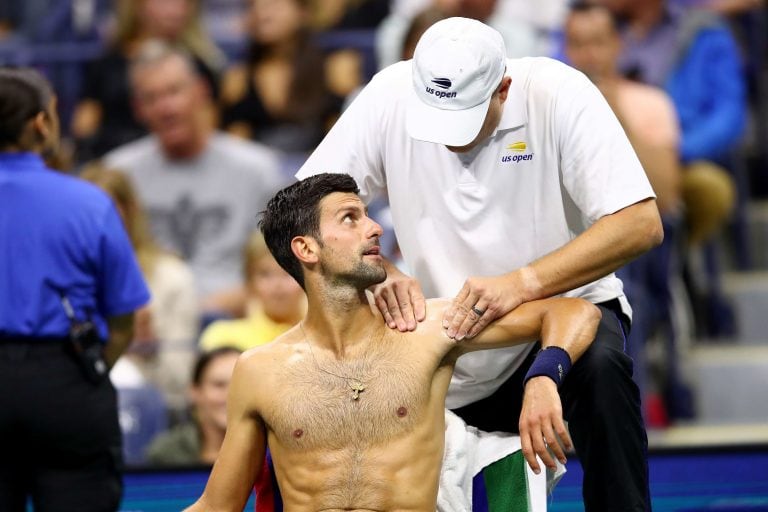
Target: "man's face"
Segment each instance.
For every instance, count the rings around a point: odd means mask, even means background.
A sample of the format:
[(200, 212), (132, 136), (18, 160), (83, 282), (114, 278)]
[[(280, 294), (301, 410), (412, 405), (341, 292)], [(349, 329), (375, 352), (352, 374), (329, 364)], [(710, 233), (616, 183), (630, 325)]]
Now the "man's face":
[(295, 36), (307, 22), (307, 15), (298, 0), (251, 0), (247, 17), (247, 24), (249, 33), (254, 40), (262, 44), (273, 44)]
[(356, 194), (335, 192), (320, 200), (320, 230), (321, 240), (320, 265), (323, 273), (330, 281), (341, 284), (350, 284), (361, 290), (386, 280), (386, 273), (380, 253), (379, 237), (383, 234), (382, 228), (368, 216), (366, 207)]
[(170, 149), (187, 146), (194, 143), (198, 125), (201, 121), (200, 112), (205, 100), (204, 87), (182, 58), (171, 56), (159, 62), (141, 67), (135, 70), (133, 77), (134, 98), (139, 116), (150, 130), (158, 137), (162, 146)]
[(614, 74), (616, 65), (620, 50), (620, 41), (609, 13), (601, 9), (593, 9), (583, 12), (573, 12), (566, 21), (565, 29), (566, 43), (565, 51), (568, 58), (573, 66), (583, 72), (595, 83), (599, 83), (601, 79)]
[(139, 6), (139, 15), (141, 18), (141, 23), (146, 29), (150, 36), (171, 41), (179, 38), (187, 25), (193, 13), (193, 9), (192, 0), (143, 0)]
[(259, 302), (265, 314), (273, 320), (284, 323), (294, 320), (300, 313), (303, 307), (304, 292), (300, 286), (277, 262), (271, 254), (266, 254), (254, 261), (249, 286), (250, 292)]
[(210, 425), (222, 430), (226, 430), (226, 401), (227, 393), (238, 354), (233, 352), (221, 355), (213, 359), (204, 371), (199, 385), (193, 387), (191, 393), (198, 420), (203, 424)]
[(466, 153), (482, 143), (492, 135), (498, 126), (502, 116), (504, 99), (501, 98), (497, 90), (493, 95), (483, 124), (478, 134), (472, 142), (462, 147), (447, 146), (450, 151), (457, 153)]

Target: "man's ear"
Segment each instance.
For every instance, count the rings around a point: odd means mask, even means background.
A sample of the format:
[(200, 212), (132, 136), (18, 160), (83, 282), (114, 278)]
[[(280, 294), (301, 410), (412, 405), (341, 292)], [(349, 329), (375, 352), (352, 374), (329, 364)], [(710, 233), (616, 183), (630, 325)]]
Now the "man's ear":
[(41, 140), (46, 140), (49, 135), (51, 129), (49, 116), (43, 111), (39, 111), (32, 120), (32, 126), (35, 132), (39, 136)]
[(316, 239), (310, 236), (296, 236), (291, 241), (291, 248), (294, 255), (301, 263), (312, 264), (319, 262), (319, 251), (320, 247)]
[(508, 76), (504, 76), (501, 83), (499, 87), (499, 98), (503, 103), (507, 98), (511, 84), (512, 78)]

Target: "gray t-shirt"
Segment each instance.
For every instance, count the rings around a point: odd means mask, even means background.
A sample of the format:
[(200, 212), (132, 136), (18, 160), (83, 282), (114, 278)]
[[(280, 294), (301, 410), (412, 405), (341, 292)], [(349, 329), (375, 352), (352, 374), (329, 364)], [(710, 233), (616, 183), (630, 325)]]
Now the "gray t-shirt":
[(192, 268), (199, 294), (203, 296), (235, 286), (242, 282), (242, 249), (258, 220), (258, 215), (272, 196), (287, 180), (280, 175), (278, 155), (268, 148), (221, 133), (214, 133), (203, 153), (191, 160), (170, 160), (163, 153), (156, 138), (149, 136), (117, 148), (105, 156), (106, 164), (124, 171), (131, 177), (146, 211), (152, 232), (158, 243), (186, 260)]

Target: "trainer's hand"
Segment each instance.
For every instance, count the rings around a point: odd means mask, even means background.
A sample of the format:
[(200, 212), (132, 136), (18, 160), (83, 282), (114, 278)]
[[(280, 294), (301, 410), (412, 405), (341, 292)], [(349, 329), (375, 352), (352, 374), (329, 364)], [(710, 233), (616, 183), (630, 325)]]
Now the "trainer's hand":
[(540, 473), (541, 469), (536, 458), (537, 454), (547, 468), (556, 469), (556, 464), (549, 450), (554, 454), (561, 463), (566, 464), (565, 450), (572, 450), (572, 442), (562, 416), (562, 406), (555, 382), (545, 376), (533, 377), (526, 383), (519, 423), (519, 429), (523, 454), (529, 465), (536, 474)]
[(443, 326), (447, 331), (449, 337), (458, 340), (474, 337), (492, 321), (514, 309), (523, 302), (522, 291), (516, 283), (514, 273), (491, 277), (471, 277), (466, 280), (464, 285), (443, 317)]
[(426, 308), (424, 295), (417, 280), (404, 274), (395, 268), (393, 264), (387, 267), (387, 280), (373, 287), (372, 290), (376, 305), (382, 314), (388, 326), (401, 332), (412, 331), (416, 328), (417, 322), (423, 321), (426, 315)]

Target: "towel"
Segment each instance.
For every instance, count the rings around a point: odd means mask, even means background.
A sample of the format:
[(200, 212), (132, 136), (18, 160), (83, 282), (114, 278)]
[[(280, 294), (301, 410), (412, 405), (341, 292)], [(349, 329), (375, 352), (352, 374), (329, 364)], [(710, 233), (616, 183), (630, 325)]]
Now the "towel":
[(556, 471), (547, 471), (536, 475), (529, 467), (522, 454), (520, 436), (499, 432), (484, 432), (466, 424), (463, 420), (450, 411), (445, 410), (445, 448), (437, 504), (437, 512), (545, 512), (547, 508), (547, 495), (565, 472), (565, 467), (559, 463)]

